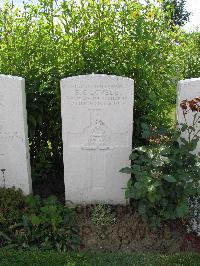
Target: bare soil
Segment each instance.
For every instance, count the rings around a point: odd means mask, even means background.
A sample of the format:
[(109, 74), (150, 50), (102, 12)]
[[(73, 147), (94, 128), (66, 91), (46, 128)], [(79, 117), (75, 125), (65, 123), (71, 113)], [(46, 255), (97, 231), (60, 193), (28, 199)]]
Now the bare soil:
[(151, 230), (147, 224), (143, 222), (138, 214), (129, 206), (112, 206), (113, 211), (116, 213), (116, 221), (114, 224), (99, 226), (94, 225), (91, 220), (91, 215), (94, 205), (89, 205), (85, 206), (80, 206), (76, 208), (77, 218), (77, 223), (79, 228), (82, 241), (81, 248), (85, 250), (101, 250), (114, 251), (116, 250), (136, 252), (157, 252), (166, 254), (170, 253), (174, 253), (182, 251), (191, 251), (200, 252), (199, 244), (200, 240), (193, 235), (189, 235), (186, 233), (186, 229), (182, 222), (177, 220), (165, 223), (160, 229), (155, 231)]

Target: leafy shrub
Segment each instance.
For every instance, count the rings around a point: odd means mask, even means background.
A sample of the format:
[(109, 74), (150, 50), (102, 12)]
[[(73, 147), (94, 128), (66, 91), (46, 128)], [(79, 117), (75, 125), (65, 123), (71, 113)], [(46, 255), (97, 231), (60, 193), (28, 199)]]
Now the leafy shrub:
[[(45, 154), (41, 153), (43, 154), (39, 154), (35, 160), (34, 167), (32, 167), (32, 171), (31, 175), (33, 182), (37, 182), (43, 180), (43, 181), (47, 181), (49, 177), (56, 174), (55, 170), (51, 161), (49, 160), (51, 159), (46, 158)], [(42, 150), (41, 152), (43, 152)]]
[(100, 203), (102, 204), (97, 204), (92, 212), (91, 216), (91, 220), (93, 224), (98, 226), (101, 225), (106, 225), (115, 223), (116, 220), (115, 213), (112, 212), (111, 206), (110, 206), (106, 204)]
[(25, 197), (22, 192), (21, 190), (17, 190), (14, 188), (1, 188), (0, 186), (0, 230), (1, 230), (17, 222), (22, 216), (24, 211), (25, 201)]
[(19, 248), (32, 249), (30, 248), (39, 249), (55, 249), (59, 251), (65, 251), (77, 247), (79, 243), (78, 231), (75, 225), (74, 214), (72, 210), (60, 204), (54, 196), (53, 196), (43, 200), (38, 196), (28, 196), (26, 199), (26, 211), (24, 215), (19, 220), (18, 218), (18, 223), (13, 224), (6, 229), (2, 231), (0, 236), (1, 240), (3, 246), (7, 245)]
[(184, 61), (183, 70), (183, 74), (185, 78), (196, 78), (200, 77), (200, 32), (198, 31), (188, 34), (187, 32), (183, 40), (184, 40), (182, 44), (183, 48), (183, 63)]
[[(134, 162), (130, 167), (122, 168), (120, 172), (132, 174), (134, 177), (129, 180), (126, 191), (126, 198), (134, 199), (139, 213), (145, 221), (149, 222), (152, 227), (160, 226), (161, 222), (169, 219), (184, 218), (189, 214), (189, 198), (199, 194), (200, 168), (200, 157), (194, 153), (195, 149), (199, 140), (199, 130), (197, 126), (200, 120), (199, 108), (200, 96), (189, 101), (184, 101), (180, 104), (183, 110), (183, 114), (185, 118), (189, 111), (192, 111), (194, 115), (193, 125), (192, 126), (186, 123), (180, 125), (179, 129), (175, 132), (173, 137), (164, 144), (153, 144), (146, 146), (135, 148), (129, 158)], [(188, 140), (182, 137), (184, 133), (187, 133)]]

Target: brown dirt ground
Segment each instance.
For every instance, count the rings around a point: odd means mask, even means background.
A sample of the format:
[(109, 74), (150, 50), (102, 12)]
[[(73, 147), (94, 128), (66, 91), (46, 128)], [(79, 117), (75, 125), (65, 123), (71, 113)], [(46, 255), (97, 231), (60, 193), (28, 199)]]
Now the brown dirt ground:
[(182, 222), (177, 220), (172, 222), (168, 222), (162, 225), (160, 229), (156, 231), (150, 230), (147, 224), (143, 222), (137, 213), (129, 206), (111, 206), (116, 215), (116, 222), (110, 225), (98, 226), (94, 225), (91, 221), (91, 213), (95, 205), (88, 205), (86, 206), (82, 206), (76, 207), (77, 219), (77, 224), (80, 230), (80, 235), (82, 240), (81, 249), (88, 250), (107, 250), (112, 251), (119, 250), (124, 251), (147, 252), (174, 253), (184, 251), (193, 251), (200, 252), (199, 244), (200, 240), (193, 235), (187, 235), (185, 227)]

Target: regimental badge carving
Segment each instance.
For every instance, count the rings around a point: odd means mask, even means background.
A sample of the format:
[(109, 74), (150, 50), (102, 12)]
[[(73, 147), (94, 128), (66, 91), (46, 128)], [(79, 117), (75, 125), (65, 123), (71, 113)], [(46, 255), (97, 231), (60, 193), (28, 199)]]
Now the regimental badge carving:
[(105, 150), (112, 149), (112, 147), (110, 145), (111, 139), (111, 135), (110, 131), (106, 126), (104, 122), (100, 119), (96, 119), (94, 123), (85, 130), (86, 135), (88, 136), (87, 139), (86, 143), (83, 144), (82, 149), (89, 150), (94, 150), (98, 149), (101, 150)]

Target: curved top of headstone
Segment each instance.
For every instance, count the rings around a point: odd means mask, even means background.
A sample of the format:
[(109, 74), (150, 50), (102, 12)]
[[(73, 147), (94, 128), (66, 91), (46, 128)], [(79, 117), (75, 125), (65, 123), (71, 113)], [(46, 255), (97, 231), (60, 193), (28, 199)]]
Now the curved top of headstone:
[(189, 79), (181, 80), (177, 83), (182, 84), (187, 84), (193, 82), (200, 82), (200, 78), (193, 78)]
[(73, 76), (61, 79), (61, 82), (66, 80), (75, 79), (91, 78), (97, 78), (95, 77), (105, 78), (116, 79), (127, 80), (131, 80), (129, 81), (134, 82), (134, 80), (130, 78), (121, 76), (114, 75), (104, 74), (99, 74), (91, 73), (93, 74), (88, 74)]
[(178, 82), (177, 91), (177, 96), (179, 101), (182, 100), (195, 98), (193, 97), (199, 97), (200, 91), (200, 78), (190, 78), (192, 79), (188, 79), (182, 80)]
[(0, 74), (0, 78), (2, 78), (14, 80), (24, 80), (24, 78), (16, 76), (7, 75), (3, 74)]

